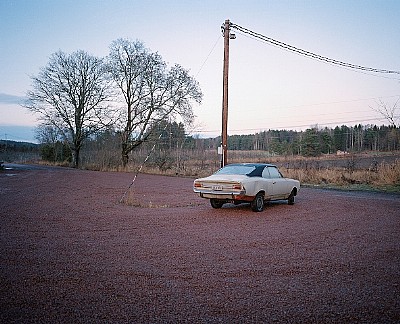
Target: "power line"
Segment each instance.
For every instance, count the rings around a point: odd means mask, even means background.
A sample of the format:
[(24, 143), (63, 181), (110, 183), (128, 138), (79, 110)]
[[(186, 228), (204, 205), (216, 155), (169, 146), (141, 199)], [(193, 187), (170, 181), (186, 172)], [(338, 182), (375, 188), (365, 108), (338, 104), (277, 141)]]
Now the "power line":
[[(371, 121), (376, 121), (378, 120), (383, 121), (386, 119), (384, 118), (375, 117), (373, 118), (362, 119), (356, 120), (338, 121), (332, 122), (325, 122), (315, 123), (313, 124), (317, 124), (320, 126), (337, 125), (341, 124), (341, 125), (345, 124), (354, 123), (359, 123)], [(300, 125), (296, 125), (282, 126), (275, 127), (272, 129), (288, 129), (299, 128), (310, 127), (312, 124), (312, 122), (309, 123)], [(260, 127), (256, 128), (236, 129), (230, 129), (231, 132), (255, 131), (261, 131), (266, 129), (269, 127)], [(220, 130), (194, 130), (193, 133), (199, 133), (197, 134), (206, 133), (216, 133)], [(400, 117), (400, 116), (396, 116), (396, 117)], [(271, 129), (273, 128), (268, 128)]]
[(323, 62), (361, 71), (388, 74), (399, 74), (400, 76), (400, 71), (373, 68), (344, 62), (342, 61), (329, 58), (328, 57), (313, 53), (299, 48), (285, 43), (255, 32), (243, 27), (236, 24), (231, 23), (231, 27), (239, 31), (278, 47), (285, 49), (310, 58), (319, 60)]
[(203, 68), (206, 63), (213, 52), (220, 39), (222, 39), (222, 36), (220, 35), (218, 35), (218, 37), (212, 48), (208, 54), (204, 61), (200, 67), (196, 75), (196, 77), (199, 75)]
[[(376, 97), (364, 98), (354, 99), (340, 100), (328, 102), (323, 102), (306, 104), (296, 105), (274, 106), (269, 107), (268, 109), (271, 110), (279, 110), (295, 108), (310, 107), (316, 106), (333, 105), (347, 103), (359, 102), (364, 101), (368, 101), (389, 98), (400, 98), (400, 97), (399, 93), (398, 95), (384, 96)], [(333, 114), (335, 115), (342, 114), (355, 113), (356, 111), (348, 111), (339, 113), (335, 111)], [(247, 112), (252, 111), (258, 110), (259, 109), (247, 108), (246, 109)], [(331, 114), (323, 113), (325, 114), (312, 115), (315, 116), (326, 116)], [(358, 112), (367, 112), (365, 111), (359, 111)]]
[[(370, 119), (355, 120), (351, 120), (338, 122), (338, 121), (333, 122), (329, 122), (323, 123), (325, 122), (317, 123), (313, 123), (321, 126), (334, 125), (344, 124), (355, 123), (359, 123), (363, 122), (381, 120), (385, 120), (385, 118), (368, 118)], [(277, 129), (284, 129), (299, 128), (310, 127), (312, 123), (310, 122), (311, 123), (300, 125), (296, 125), (280, 127), (274, 127)], [(240, 131), (253, 131), (260, 129), (258, 128), (256, 129), (245, 129)], [(240, 130), (231, 130), (234, 131), (238, 131)]]
[[(297, 105), (280, 106), (276, 106), (269, 108), (272, 110), (280, 109), (295, 108), (318, 106), (328, 105), (339, 104), (356, 102), (365, 101), (376, 100), (380, 99), (389, 98), (399, 97), (400, 99), (400, 95), (391, 95), (393, 96), (375, 97), (366, 98), (356, 99), (343, 100), (339, 101), (323, 102), (307, 104)], [(249, 109), (246, 111), (250, 111), (253, 109)]]
[[(392, 80), (400, 81), (400, 79), (394, 76), (395, 77), (391, 77), (387, 75), (383, 74), (378, 74), (364, 71), (360, 70), (356, 70), (352, 69), (342, 66), (337, 66), (337, 65), (335, 66), (346, 70), (350, 70), (354, 72), (371, 76), (376, 77)], [(263, 41), (257, 38), (251, 36), (245, 33), (238, 31), (237, 32), (237, 33), (244, 36), (257, 41), (259, 42), (263, 42)], [(325, 61), (321, 63), (333, 65)], [(291, 50), (285, 49), (283, 49), (289, 52)], [(315, 58), (307, 57), (309, 59), (313, 59)], [(296, 53), (294, 54), (300, 55), (302, 55), (298, 53)]]

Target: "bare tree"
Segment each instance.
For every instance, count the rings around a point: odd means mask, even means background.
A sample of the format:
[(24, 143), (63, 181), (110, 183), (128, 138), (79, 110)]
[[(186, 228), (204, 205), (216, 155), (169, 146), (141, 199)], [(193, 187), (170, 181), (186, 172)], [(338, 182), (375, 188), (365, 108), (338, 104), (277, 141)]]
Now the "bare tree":
[(371, 107), (373, 110), (379, 113), (389, 122), (391, 126), (398, 127), (400, 127), (400, 113), (398, 105), (400, 100), (400, 95), (395, 102), (391, 105), (385, 102), (381, 99), (377, 100), (377, 107)]
[(49, 161), (56, 162), (64, 162), (69, 161), (71, 157), (71, 153), (70, 146), (65, 143), (63, 135), (54, 125), (42, 123), (36, 127), (36, 138), (41, 144), (41, 151), (42, 159)]
[(41, 123), (43, 124), (38, 125), (35, 130), (36, 134), (35, 138), (40, 142), (38, 143), (52, 144), (54, 145), (57, 141), (62, 140), (61, 135), (57, 128), (56, 129), (53, 125), (49, 124)]
[(118, 39), (110, 45), (109, 70), (115, 83), (120, 91), (121, 102), (125, 105), (119, 114), (117, 126), (121, 132), (121, 147), (122, 163), (125, 167), (129, 160), (129, 153), (135, 148), (144, 142), (151, 133), (151, 129), (161, 121), (168, 118), (172, 119), (179, 115), (188, 123), (193, 120), (192, 102), (200, 103), (202, 99), (202, 94), (198, 84), (188, 72), (179, 65), (175, 65), (169, 69), (158, 53), (152, 53), (139, 41), (132, 42), (124, 39)]
[(32, 77), (33, 89), (27, 93), (27, 101), (24, 106), (34, 112), (40, 114), (39, 119), (45, 123), (56, 127), (73, 152), (73, 165), (78, 168), (80, 161), (80, 151), (85, 140), (103, 126), (109, 114), (106, 104), (110, 97), (110, 83), (108, 79), (108, 74), (102, 59), (90, 55), (83, 51), (78, 51), (68, 55), (60, 50), (52, 55), (46, 67), (42, 68), (37, 76)]

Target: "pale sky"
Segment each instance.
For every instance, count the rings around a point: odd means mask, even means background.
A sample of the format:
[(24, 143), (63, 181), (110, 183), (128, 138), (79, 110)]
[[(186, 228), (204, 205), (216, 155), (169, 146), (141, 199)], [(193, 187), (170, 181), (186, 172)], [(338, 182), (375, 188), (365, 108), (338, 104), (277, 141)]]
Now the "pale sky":
[[(184, 0), (180, 1), (146, 0), (0, 0), (0, 139), (22, 140), (22, 135), (12, 134), (12, 126), (37, 126), (36, 118), (17, 104), (30, 88), (30, 76), (38, 74), (40, 68), (46, 65), (51, 54), (59, 50), (69, 53), (80, 50), (102, 57), (107, 55), (110, 43), (118, 38), (139, 39), (151, 50), (160, 54), (167, 63), (183, 65), (198, 80), (204, 95), (202, 104), (194, 106), (196, 121), (195, 133), (214, 137), (221, 133), (223, 41), (220, 27), (227, 18), (233, 23), (290, 45), (321, 55), (348, 63), (380, 69), (400, 71), (400, 0), (275, 1), (260, 0), (236, 1)], [(307, 58), (254, 39), (234, 30), (237, 39), (230, 41), (229, 97), (228, 134), (248, 134), (270, 129), (305, 129), (315, 125), (333, 128), (337, 125), (374, 124), (388, 124), (371, 108), (377, 106), (376, 101), (380, 99), (391, 105), (400, 97), (400, 74), (363, 73), (331, 65)]]

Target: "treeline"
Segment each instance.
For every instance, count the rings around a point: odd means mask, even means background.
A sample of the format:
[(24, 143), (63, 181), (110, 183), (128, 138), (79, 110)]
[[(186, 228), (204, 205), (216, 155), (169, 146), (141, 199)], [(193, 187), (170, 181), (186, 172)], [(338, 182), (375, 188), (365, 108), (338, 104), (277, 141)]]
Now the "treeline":
[(40, 146), (37, 144), (26, 142), (19, 142), (8, 140), (0, 140), (0, 162), (12, 162), (32, 160), (38, 159), (40, 156)]
[[(316, 156), (341, 152), (357, 153), (367, 151), (400, 151), (400, 129), (394, 126), (358, 125), (351, 127), (343, 125), (332, 128), (311, 128), (304, 131), (284, 130), (270, 130), (248, 135), (232, 135), (228, 137), (228, 151), (246, 151), (261, 152), (263, 156), (286, 155)], [(184, 168), (184, 163), (190, 160), (209, 160), (211, 152), (214, 160), (218, 161), (217, 149), (221, 142), (221, 137), (209, 138), (203, 138), (187, 134), (183, 123), (163, 121), (159, 123), (146, 140), (131, 153), (130, 159), (133, 164), (140, 164), (147, 158), (147, 162), (161, 169), (167, 169), (173, 166), (177, 169)], [(32, 160), (40, 158), (45, 161), (69, 164), (72, 159), (72, 151), (67, 142), (61, 140), (57, 137), (48, 136), (41, 144), (26, 143), (10, 141), (0, 141), (0, 160), (9, 162), (16, 161)], [(107, 169), (118, 168), (121, 164), (120, 156), (121, 132), (111, 129), (93, 134), (86, 142), (82, 149), (82, 157), (83, 167), (92, 167), (98, 169)]]
[[(332, 128), (311, 128), (304, 131), (284, 130), (270, 130), (248, 135), (234, 135), (228, 136), (228, 151), (262, 151), (269, 155), (288, 155), (317, 156), (341, 152), (386, 151), (393, 151), (400, 150), (400, 129), (394, 126), (358, 125), (351, 127), (343, 125)], [(149, 155), (148, 161), (162, 169), (173, 164), (179, 165), (183, 160), (187, 160), (189, 153), (191, 159), (202, 159), (205, 152), (216, 151), (221, 144), (221, 137), (203, 138), (187, 134), (183, 123), (169, 122), (164, 121), (159, 123), (145, 141), (132, 152), (130, 158), (133, 163), (140, 163)], [(84, 166), (90, 165), (100, 169), (114, 168), (120, 166), (120, 157), (119, 153), (121, 142), (120, 138), (123, 134), (114, 130), (110, 129), (95, 134), (87, 141), (82, 149), (82, 161)], [(72, 153), (67, 144), (57, 141), (41, 144), (41, 151), (42, 159), (53, 162), (70, 162)]]
[[(264, 161), (274, 156), (295, 156), (316, 157), (324, 154), (349, 153), (360, 153), (368, 151), (400, 151), (400, 129), (394, 126), (358, 125), (351, 127), (343, 125), (333, 128), (311, 128), (304, 131), (284, 130), (272, 130), (246, 135), (234, 135), (228, 136), (228, 146), (230, 161)], [(130, 154), (130, 168), (136, 169), (143, 165), (147, 168), (146, 172), (158, 171), (163, 172), (172, 172), (183, 175), (195, 175), (212, 172), (220, 167), (220, 157), (217, 153), (217, 149), (221, 144), (221, 137), (201, 138), (196, 135), (188, 135), (182, 123), (175, 123), (161, 122), (148, 138)], [(83, 149), (82, 161), (84, 167), (99, 170), (119, 169), (121, 165), (119, 153), (120, 133), (111, 130), (97, 134), (87, 142)]]
[[(351, 127), (343, 125), (333, 128), (311, 128), (304, 131), (284, 130), (270, 130), (248, 135), (232, 135), (228, 137), (228, 150), (257, 150), (266, 151), (274, 155), (289, 155), (318, 156), (322, 154), (329, 154), (339, 152), (386, 151), (391, 151), (400, 150), (400, 129), (395, 126), (384, 126), (368, 125), (364, 126), (359, 124)], [(220, 144), (220, 137), (210, 139), (196, 139), (196, 146), (206, 149), (217, 148)]]

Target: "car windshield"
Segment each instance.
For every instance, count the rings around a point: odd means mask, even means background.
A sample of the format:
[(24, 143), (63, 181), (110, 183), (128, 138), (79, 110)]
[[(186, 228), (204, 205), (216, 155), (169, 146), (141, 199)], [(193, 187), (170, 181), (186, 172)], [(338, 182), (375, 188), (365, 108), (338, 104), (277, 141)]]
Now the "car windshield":
[(216, 172), (215, 174), (227, 174), (244, 175), (248, 175), (253, 172), (256, 168), (255, 166), (249, 165), (227, 165)]

